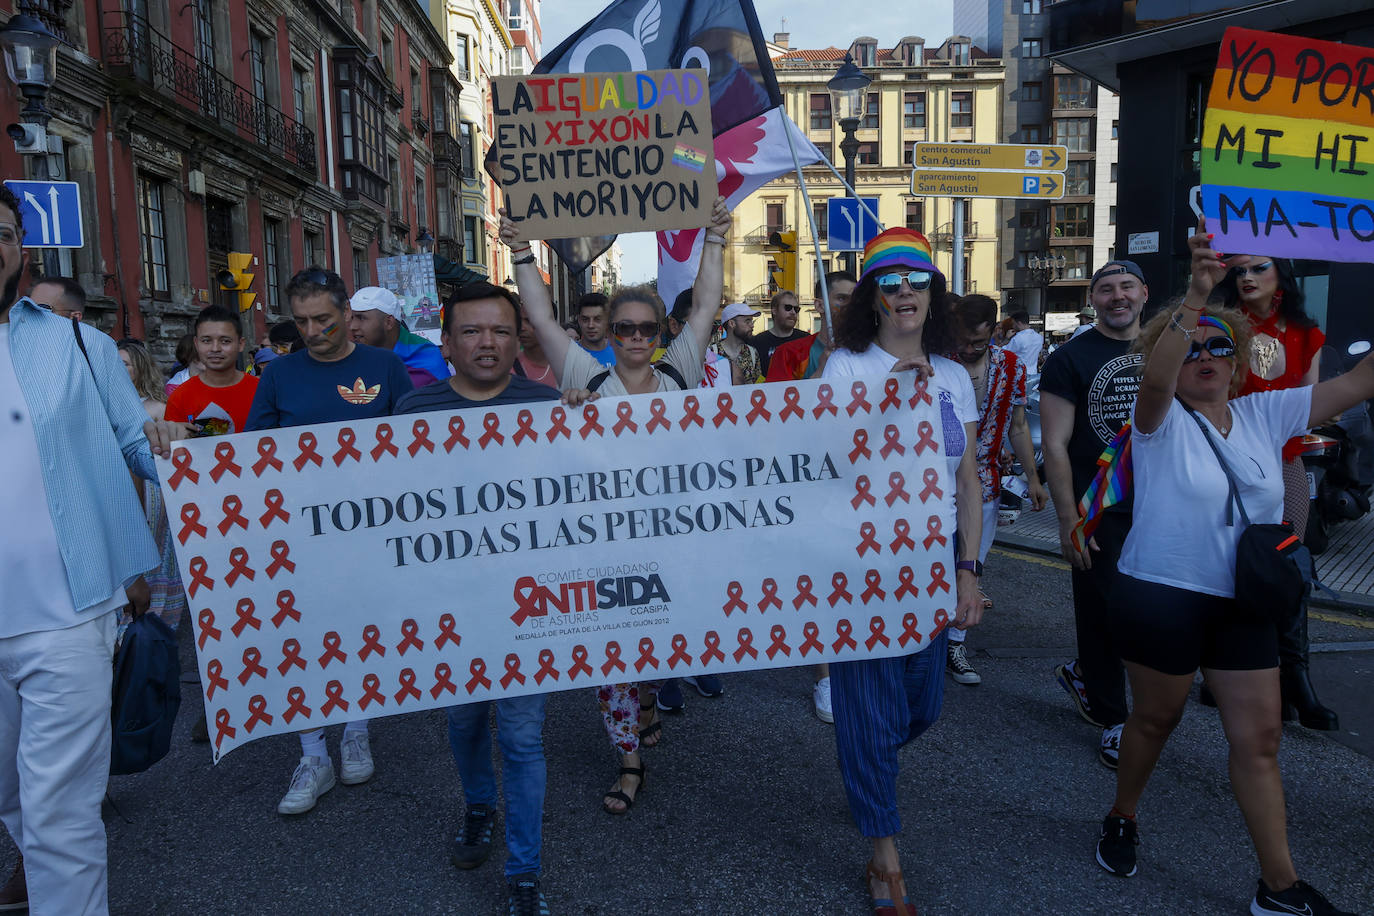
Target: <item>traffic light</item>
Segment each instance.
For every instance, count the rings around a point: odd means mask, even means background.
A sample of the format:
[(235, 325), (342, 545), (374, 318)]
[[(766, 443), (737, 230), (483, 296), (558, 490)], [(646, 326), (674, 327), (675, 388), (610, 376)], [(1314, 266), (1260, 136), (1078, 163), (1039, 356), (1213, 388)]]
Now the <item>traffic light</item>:
[(219, 272), (217, 278), (220, 289), (237, 293), (238, 309), (241, 313), (250, 310), (253, 306), (256, 295), (251, 288), (254, 274), (247, 271), (253, 259), (252, 253), (236, 252), (229, 252), (228, 259), (229, 268)]
[(769, 235), (764, 249), (772, 255), (772, 265), (768, 268), (771, 280), (778, 290), (797, 292), (799, 253), (797, 246), (797, 233), (793, 231), (773, 231)]

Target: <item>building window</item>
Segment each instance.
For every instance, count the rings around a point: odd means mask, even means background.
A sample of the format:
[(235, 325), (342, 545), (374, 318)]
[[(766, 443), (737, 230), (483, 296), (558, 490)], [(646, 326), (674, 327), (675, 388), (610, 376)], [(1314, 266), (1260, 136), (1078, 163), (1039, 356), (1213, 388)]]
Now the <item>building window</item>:
[(1089, 278), (1088, 265), (1090, 254), (1090, 249), (1086, 247), (1059, 248), (1057, 253), (1063, 255), (1066, 261), (1065, 266), (1059, 271), (1058, 278), (1068, 280), (1084, 280)]
[(824, 240), (828, 238), (828, 201), (820, 201), (818, 202), (813, 202), (813, 216), (815, 224), (816, 240)]
[(765, 202), (765, 223), (768, 233), (787, 231), (787, 227), (784, 220), (785, 204), (780, 202)]
[(1041, 81), (1028, 81), (1022, 83), (1021, 89), (1022, 89), (1021, 97), (1023, 101), (1040, 101), (1042, 98), (1042, 91), (1043, 85)]
[(1022, 229), (1034, 229), (1039, 227), (1040, 223), (1040, 209), (1024, 209), (1019, 211), (1018, 216), (1018, 227)]
[(1039, 38), (1026, 38), (1022, 40), (1021, 50), (1023, 58), (1040, 58), (1042, 55), (1042, 40)]
[(907, 140), (903, 142), (903, 163), (908, 166), (914, 166), (914, 147), (918, 141), (912, 140)]
[(923, 231), (924, 211), (924, 201), (918, 200), (908, 200), (905, 205), (905, 227), (917, 231)]
[(293, 65), (292, 70), (292, 84), (294, 111), (294, 115), (297, 121), (304, 125), (308, 123), (308, 98), (306, 86), (306, 73), (300, 68)]
[(312, 266), (324, 267), (326, 263), (322, 233), (306, 230), (304, 234), (304, 263), (301, 268)]
[(417, 227), (423, 228), (428, 226), (428, 219), (425, 183), (423, 177), (417, 176), (415, 182), (415, 211)]
[(388, 28), (384, 21), (381, 25), (383, 33), (380, 37), (380, 44), (378, 54), (384, 70), (388, 77), (393, 76), (394, 66), (394, 56), (393, 43), (388, 33), (394, 30)]
[(508, 0), (507, 23), (508, 28), (513, 29), (523, 29), (523, 24), (521, 5), (520, 0)]
[(876, 65), (876, 43), (872, 42), (859, 42), (854, 45), (853, 51), (856, 64), (861, 67), (872, 67)]
[(421, 75), (418, 69), (412, 68), (410, 72), (410, 101), (412, 112), (416, 114), (422, 114), (423, 110), (422, 100), (423, 96), (423, 88)]
[(855, 155), (855, 160), (856, 165), (879, 165), (879, 158), (878, 143), (874, 141), (859, 142)]
[(470, 80), (469, 47), (467, 37), (459, 35), (454, 48), (455, 66), (458, 77), (463, 80)]
[(1053, 209), (1053, 216), (1054, 222), (1053, 233), (1056, 238), (1086, 237), (1091, 235), (1092, 211), (1092, 204), (1056, 204)]
[(264, 223), (264, 297), (269, 312), (274, 315), (280, 313), (281, 264), (290, 258), (283, 258), (280, 245), (285, 236), (278, 221), (267, 219)]
[(234, 249), (233, 220), (233, 203), (224, 199), (207, 196), (204, 206), (207, 245), (208, 251), (226, 253)]
[(266, 72), (269, 55), (267, 40), (257, 32), (250, 32), (251, 71), (254, 97), (259, 101), (263, 102), (267, 101), (267, 83)]
[(1043, 142), (1043, 130), (1042, 125), (1037, 124), (1021, 125), (1022, 141), (1026, 143), (1038, 143)]
[(360, 194), (381, 203), (385, 196), (386, 175), (385, 132), (382, 113), (385, 90), (378, 75), (355, 48), (336, 56), (336, 92), (339, 116), (340, 158), (345, 196), (355, 198)]
[(810, 113), (809, 126), (811, 130), (829, 130), (832, 126), (831, 96), (827, 93), (814, 93), (810, 95), (809, 109)]
[(865, 114), (859, 125), (860, 129), (879, 129), (880, 98), (878, 93), (866, 93)]
[(973, 128), (973, 91), (956, 91), (951, 93), (950, 122), (951, 128)]
[(353, 284), (355, 290), (363, 288), (371, 285), (371, 273), (366, 248), (353, 247)]
[(477, 216), (465, 215), (463, 219), (463, 247), (465, 260), (469, 263), (481, 263), (481, 259), (478, 244)]
[(139, 177), (139, 204), (143, 285), (150, 295), (164, 298), (170, 296), (166, 239), (166, 216), (164, 204), (164, 183), (148, 177)]
[(193, 10), (197, 56), (198, 61), (203, 65), (214, 68), (216, 64), (214, 27), (213, 22), (213, 12), (211, 8), (211, 0), (193, 0)]
[(1092, 173), (1092, 162), (1088, 160), (1069, 161), (1066, 165), (1064, 194), (1069, 195), (1090, 195), (1092, 191), (1091, 181)]
[(903, 127), (910, 129), (924, 129), (926, 125), (926, 92), (905, 92), (903, 106)]
[(1113, 205), (1109, 207), (1109, 224), (1114, 226), (1117, 222), (1117, 206)]
[(1068, 118), (1054, 120), (1055, 143), (1066, 147), (1069, 152), (1091, 152), (1093, 147), (1092, 139), (1092, 121), (1088, 118)]
[(1114, 119), (1111, 123), (1111, 140), (1117, 140), (1118, 138), (1119, 121)]
[(970, 49), (967, 43), (957, 42), (950, 45), (950, 61), (956, 65), (967, 66), (970, 62)]
[(464, 177), (470, 179), (476, 176), (475, 167), (474, 134), (472, 122), (462, 121), (460, 125), (461, 166)]
[(1115, 183), (1118, 181), (1118, 163), (1114, 162), (1110, 164), (1110, 182)]
[(1027, 250), (1022, 250), (1017, 252), (1015, 265), (1017, 269), (1028, 269), (1030, 266), (1030, 258), (1038, 256), (1036, 252)]
[(1035, 15), (1042, 13), (1042, 0), (1022, 0), (1022, 15)]
[(1092, 83), (1085, 77), (1074, 75), (1059, 75), (1054, 78), (1055, 95), (1054, 108), (1074, 108), (1078, 109), (1089, 108), (1093, 106), (1092, 91)]

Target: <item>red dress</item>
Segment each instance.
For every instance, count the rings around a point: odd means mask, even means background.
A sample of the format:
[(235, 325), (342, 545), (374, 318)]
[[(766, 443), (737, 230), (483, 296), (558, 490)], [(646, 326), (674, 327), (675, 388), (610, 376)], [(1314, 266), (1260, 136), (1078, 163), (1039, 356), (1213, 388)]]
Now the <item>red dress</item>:
[[(1250, 370), (1239, 396), (1261, 391), (1281, 390), (1299, 386), (1324, 342), (1325, 335), (1318, 326), (1300, 327), (1285, 321), (1281, 329), (1279, 309), (1273, 309), (1266, 319), (1260, 320), (1246, 310), (1254, 335), (1250, 352)], [(1301, 452), (1301, 438), (1295, 438), (1284, 444), (1283, 456), (1285, 461), (1294, 460)]]

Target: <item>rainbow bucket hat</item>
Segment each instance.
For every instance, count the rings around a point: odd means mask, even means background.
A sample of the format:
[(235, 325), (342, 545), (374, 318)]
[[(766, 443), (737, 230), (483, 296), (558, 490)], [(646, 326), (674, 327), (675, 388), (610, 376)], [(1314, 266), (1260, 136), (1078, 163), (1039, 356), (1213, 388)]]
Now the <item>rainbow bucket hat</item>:
[(925, 236), (917, 231), (902, 227), (894, 227), (879, 234), (869, 241), (863, 252), (863, 263), (860, 282), (877, 272), (903, 266), (913, 269), (930, 271), (943, 277), (943, 273), (934, 265), (931, 246)]

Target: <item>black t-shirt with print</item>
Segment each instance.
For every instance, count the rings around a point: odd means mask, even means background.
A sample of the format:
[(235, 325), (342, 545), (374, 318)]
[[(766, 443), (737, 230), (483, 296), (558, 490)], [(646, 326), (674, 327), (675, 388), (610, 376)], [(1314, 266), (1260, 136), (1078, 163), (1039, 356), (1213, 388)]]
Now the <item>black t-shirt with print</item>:
[(804, 332), (794, 328), (793, 333), (789, 336), (784, 337), (779, 335), (771, 329), (752, 336), (748, 341), (757, 351), (760, 358), (762, 376), (766, 377), (773, 352), (787, 342), (807, 336)]

